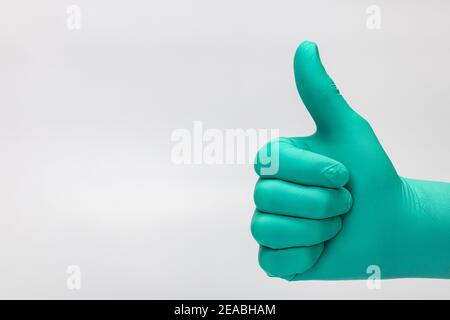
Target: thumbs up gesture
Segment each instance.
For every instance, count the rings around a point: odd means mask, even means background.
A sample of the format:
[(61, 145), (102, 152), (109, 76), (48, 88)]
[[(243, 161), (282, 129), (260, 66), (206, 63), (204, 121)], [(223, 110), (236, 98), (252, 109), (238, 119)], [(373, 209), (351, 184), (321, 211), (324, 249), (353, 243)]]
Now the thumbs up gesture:
[[(421, 181), (403, 178), (399, 176), (368, 122), (355, 112), (347, 103), (323, 67), (316, 44), (304, 41), (296, 51), (294, 62), (296, 85), (303, 102), (316, 123), (317, 129), (315, 133), (306, 137), (279, 138), (266, 144), (258, 153), (255, 164), (255, 170), (260, 177), (255, 187), (254, 198), (256, 209), (251, 222), (251, 233), (259, 245), (259, 264), (268, 275), (291, 280), (315, 280), (366, 279), (368, 267), (375, 265), (380, 268), (382, 278), (419, 277), (450, 278), (450, 183)], [(276, 149), (277, 171), (265, 173), (263, 160)]]

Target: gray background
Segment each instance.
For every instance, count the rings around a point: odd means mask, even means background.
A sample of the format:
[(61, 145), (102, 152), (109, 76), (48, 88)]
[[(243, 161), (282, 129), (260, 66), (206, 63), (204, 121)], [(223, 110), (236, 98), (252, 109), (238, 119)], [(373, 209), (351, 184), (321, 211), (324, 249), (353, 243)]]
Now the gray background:
[[(83, 0), (70, 2), (54, 1), (2, 1), (0, 18), (0, 298), (279, 298), (298, 299), (321, 298), (450, 298), (450, 282), (443, 280), (392, 280), (382, 282), (382, 290), (368, 290), (364, 281), (290, 283), (266, 277), (257, 264), (257, 247), (249, 232), (249, 223), (253, 210), (252, 191), (256, 178), (250, 165), (175, 166), (170, 159), (172, 130), (191, 127), (194, 120), (201, 120), (207, 128), (279, 128), (282, 135), (306, 135), (314, 131), (314, 125), (299, 99), (293, 82), (292, 57), (298, 44), (305, 39), (317, 41), (326, 67), (351, 105), (370, 121), (401, 175), (423, 179), (450, 181), (448, 140), (449, 134), (450, 86), (450, 1), (255, 1), (173, 1), (117, 1)], [(66, 289), (66, 267), (71, 264), (80, 265), (82, 273), (82, 289), (76, 292)], [(81, 30), (68, 31), (66, 9), (69, 4), (80, 5), (82, 12)], [(373, 3), (381, 7), (381, 30), (368, 30), (366, 8)]]

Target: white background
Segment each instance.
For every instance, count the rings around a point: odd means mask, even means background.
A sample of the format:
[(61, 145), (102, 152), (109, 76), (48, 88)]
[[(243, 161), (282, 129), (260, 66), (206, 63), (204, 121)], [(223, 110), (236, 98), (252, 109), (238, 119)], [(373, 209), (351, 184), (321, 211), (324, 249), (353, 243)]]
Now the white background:
[[(287, 282), (266, 277), (257, 264), (257, 247), (248, 230), (253, 209), (252, 191), (256, 178), (250, 165), (216, 165), (176, 166), (171, 161), (171, 133), (178, 128), (192, 129), (193, 120), (201, 120), (206, 128), (280, 129), (282, 135), (306, 135), (313, 132), (314, 125), (298, 97), (292, 71), (292, 58), (298, 43), (307, 39), (318, 43), (325, 66), (351, 105), (369, 120), (401, 175), (421, 179), (450, 181), (450, 153), (448, 149), (450, 104), (450, 3), (446, 1), (255, 1), (174, 1), (116, 1), (84, 0), (70, 1), (3, 1), (0, 17), (0, 298), (210, 298), (328, 299), (332, 298), (450, 298), (450, 281), (408, 279), (384, 281), (381, 290), (368, 290), (364, 281), (318, 282)], [(66, 268), (70, 265), (81, 266), (82, 290), (68, 290)], [(373, 3), (381, 8), (381, 30), (368, 30), (366, 9)], [(81, 8), (81, 30), (67, 29), (67, 7), (73, 3)]]

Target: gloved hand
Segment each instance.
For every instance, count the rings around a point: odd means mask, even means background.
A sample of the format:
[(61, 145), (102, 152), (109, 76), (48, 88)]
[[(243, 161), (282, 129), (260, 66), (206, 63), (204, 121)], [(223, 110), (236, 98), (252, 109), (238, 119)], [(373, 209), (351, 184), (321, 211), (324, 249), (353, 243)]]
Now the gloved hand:
[[(450, 278), (450, 184), (446, 183), (413, 180), (400, 177), (386, 154), (368, 122), (350, 108), (326, 72), (319, 57), (317, 46), (310, 42), (303, 42), (296, 51), (294, 65), (297, 88), (303, 101), (316, 124), (317, 130), (313, 135), (305, 137), (282, 138), (269, 142), (258, 153), (254, 168), (260, 177), (255, 187), (254, 196), (256, 208), (251, 225), (252, 235), (260, 245), (259, 264), (268, 275), (293, 280), (368, 279), (367, 268), (372, 265), (379, 266), (382, 278), (394, 278), (411, 277)], [(277, 150), (278, 171), (273, 174), (265, 174), (262, 169), (267, 164), (260, 160), (272, 151)]]

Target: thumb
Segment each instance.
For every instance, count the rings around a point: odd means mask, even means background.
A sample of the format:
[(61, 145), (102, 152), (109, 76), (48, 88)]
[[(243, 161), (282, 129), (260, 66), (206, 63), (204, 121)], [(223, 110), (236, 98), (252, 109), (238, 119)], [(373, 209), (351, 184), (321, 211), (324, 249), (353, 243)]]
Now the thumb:
[(323, 67), (316, 43), (305, 41), (300, 44), (296, 51), (294, 61), (294, 68), (296, 84), (299, 93), (304, 103), (315, 122), (317, 126), (317, 130), (326, 133), (348, 124), (349, 118), (354, 113), (342, 96), (336, 86)]

